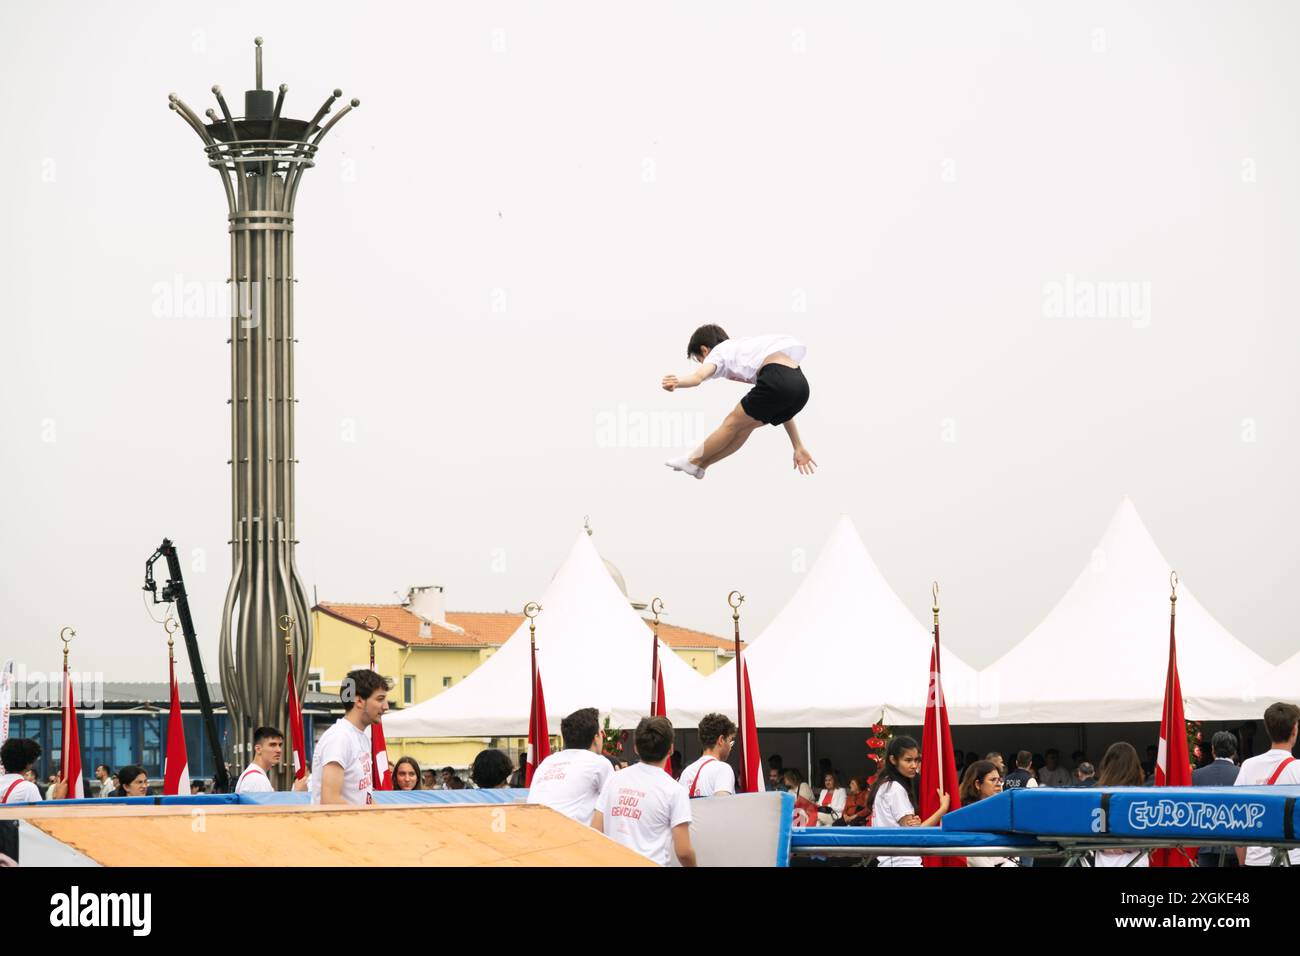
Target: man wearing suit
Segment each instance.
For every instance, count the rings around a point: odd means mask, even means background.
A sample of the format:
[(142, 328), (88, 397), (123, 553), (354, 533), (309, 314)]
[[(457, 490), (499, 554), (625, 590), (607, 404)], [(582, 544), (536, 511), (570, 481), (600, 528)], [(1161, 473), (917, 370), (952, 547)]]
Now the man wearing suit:
[[(1192, 775), (1192, 786), (1233, 786), (1240, 769), (1233, 760), (1237, 752), (1237, 740), (1231, 732), (1221, 731), (1213, 735), (1211, 745), (1215, 760), (1206, 766), (1195, 769)], [(1201, 847), (1198, 854), (1198, 862), (1200, 867), (1221, 867), (1236, 865), (1235, 853), (1228, 849)]]

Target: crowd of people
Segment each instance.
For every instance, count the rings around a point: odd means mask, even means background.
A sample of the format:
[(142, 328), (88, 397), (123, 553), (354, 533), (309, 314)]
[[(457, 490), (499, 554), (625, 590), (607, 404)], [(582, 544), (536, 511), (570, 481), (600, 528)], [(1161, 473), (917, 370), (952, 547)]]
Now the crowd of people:
[[(698, 724), (701, 756), (686, 766), (674, 746), (674, 727), (665, 717), (643, 717), (633, 735), (635, 763), (605, 753), (606, 742), (596, 707), (571, 712), (561, 723), (562, 749), (544, 758), (534, 771), (526, 802), (548, 806), (660, 864), (696, 865), (690, 838), (691, 800), (732, 795), (737, 789), (735, 772), (728, 761), (738, 730), (726, 715), (710, 713)], [(921, 747), (912, 736), (892, 736), (879, 767), (869, 757), (867, 771), (844, 779), (829, 759), (819, 761), (820, 788), (815, 790), (797, 767), (787, 767), (778, 753), (767, 757), (767, 788), (794, 794), (797, 824), (808, 826), (937, 827), (953, 803), (951, 793), (936, 789), (933, 812), (921, 817), (919, 793)], [(1112, 743), (1096, 767), (1083, 751), (1072, 754), (1073, 768), (1062, 767), (1058, 750), (1049, 748), (1041, 758), (1026, 749), (1016, 752), (1011, 769), (1001, 752), (957, 754), (959, 805), (967, 806), (1007, 790), (1042, 787), (1136, 787), (1153, 785), (1158, 750), (1150, 746), (1145, 762), (1131, 743)], [(369, 729), (386, 713), (390, 681), (367, 668), (349, 672), (343, 697), (349, 709), (317, 741), (311, 773), (292, 787), (307, 792), (315, 805), (372, 803), (373, 776)], [(1238, 763), (1239, 740), (1226, 730), (1212, 735), (1210, 758), (1192, 773), (1195, 786), (1300, 784), (1300, 763), (1292, 755), (1300, 725), (1300, 707), (1279, 701), (1266, 708), (1263, 721), (1271, 749)], [(391, 770), (394, 790), (524, 787), (526, 773), (524, 755), (516, 762), (500, 749), (484, 749), (473, 759), (468, 784), (452, 766), (424, 770), (412, 756), (399, 757)], [(42, 750), (35, 740), (14, 737), (3, 744), (0, 761), (8, 771), (0, 778), (0, 803), (23, 803), (65, 797), (68, 785), (53, 775), (43, 793), (33, 771)], [(237, 779), (235, 792), (272, 792), (271, 772), (283, 759), (285, 735), (273, 727), (260, 727), (254, 732), (254, 758)], [(101, 795), (142, 796), (148, 793), (148, 776), (140, 766), (124, 766), (115, 773), (103, 764), (94, 768)], [(1200, 866), (1269, 865), (1273, 854), (1265, 847), (1202, 848)], [(1093, 853), (1093, 866), (1147, 866), (1146, 851), (1105, 849)], [(971, 866), (1033, 865), (1033, 858), (970, 857)], [(875, 862), (884, 867), (920, 866), (920, 856), (882, 855)], [(1300, 866), (1300, 849), (1289, 853), (1291, 864)]]

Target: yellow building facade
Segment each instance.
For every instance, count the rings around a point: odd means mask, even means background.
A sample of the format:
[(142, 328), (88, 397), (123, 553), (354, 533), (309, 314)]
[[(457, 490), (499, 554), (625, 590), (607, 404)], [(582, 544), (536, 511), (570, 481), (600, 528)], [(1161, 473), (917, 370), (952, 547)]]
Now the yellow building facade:
[[(348, 671), (369, 666), (371, 631), (374, 627), (375, 669), (394, 683), (389, 698), (391, 708), (406, 707), (434, 697), (463, 680), (503, 645), (524, 620), (522, 614), (442, 611), (440, 589), (413, 589), (405, 604), (361, 604), (322, 602), (312, 608), (314, 643), (309, 672), (309, 685), (325, 693), (338, 693)], [(526, 746), (526, 738), (482, 738), (388, 739), (390, 765), (402, 756), (412, 756), (424, 770), (449, 766), (466, 769), (481, 750), (491, 747), (502, 749), (514, 759)], [(702, 675), (710, 674), (732, 657), (732, 643), (714, 636), (661, 623), (659, 639)], [(558, 736), (552, 737), (552, 749), (562, 746)]]
[[(320, 604), (313, 608), (314, 645), (308, 680), (326, 694), (338, 692), (348, 671), (369, 666), (370, 636), (368, 626), (375, 626), (375, 669), (394, 683), (389, 698), (391, 708), (401, 708), (431, 698), (464, 679), (504, 643), (500, 618), (513, 615), (451, 615), (455, 618), (483, 617), (487, 632), (474, 631), (449, 619), (445, 625), (432, 624), (401, 605)], [(495, 744), (488, 738), (445, 738), (434, 743), (389, 741), (390, 764), (405, 754), (412, 757), (424, 768), (467, 767), (479, 751)]]

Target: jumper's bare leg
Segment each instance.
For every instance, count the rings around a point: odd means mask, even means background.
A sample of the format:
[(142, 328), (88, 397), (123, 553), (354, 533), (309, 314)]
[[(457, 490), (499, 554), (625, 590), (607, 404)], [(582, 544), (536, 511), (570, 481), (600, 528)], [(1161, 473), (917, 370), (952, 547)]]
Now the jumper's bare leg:
[(705, 468), (736, 452), (745, 442), (752, 432), (764, 424), (747, 415), (739, 403), (722, 423), (690, 457), (691, 463)]

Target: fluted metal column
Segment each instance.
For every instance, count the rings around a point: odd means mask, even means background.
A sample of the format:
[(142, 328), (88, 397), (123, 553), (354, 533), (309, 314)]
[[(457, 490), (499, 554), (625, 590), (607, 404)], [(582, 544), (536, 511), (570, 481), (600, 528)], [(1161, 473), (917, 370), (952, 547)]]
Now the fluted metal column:
[[(252, 732), (262, 724), (288, 731), (285, 653), (276, 621), (285, 613), (299, 622), (293, 649), (294, 659), (310, 663), (313, 641), (309, 604), (296, 564), (294, 404), (293, 241), (294, 203), (303, 170), (311, 167), (321, 139), (360, 101), (354, 99), (321, 127), (320, 123), (342, 92), (336, 89), (309, 122), (281, 116), (287, 86), (281, 85), (272, 105), (272, 91), (262, 89), (262, 39), (256, 38), (256, 89), (245, 93), (245, 116), (233, 118), (219, 86), (211, 88), (221, 113), (209, 108), (206, 125), (173, 93), (169, 104), (202, 138), (209, 163), (220, 174), (227, 199), (230, 240), (231, 460), (232, 573), (223, 607), (220, 644), (220, 675), (234, 737), (232, 756), (238, 771), (251, 755)], [(299, 696), (305, 693), (309, 667), (303, 665), (297, 677)]]

